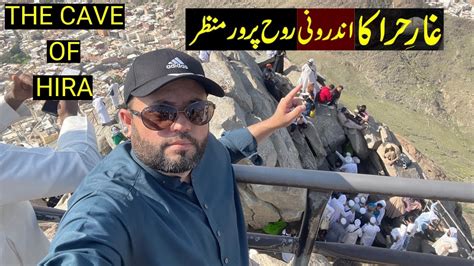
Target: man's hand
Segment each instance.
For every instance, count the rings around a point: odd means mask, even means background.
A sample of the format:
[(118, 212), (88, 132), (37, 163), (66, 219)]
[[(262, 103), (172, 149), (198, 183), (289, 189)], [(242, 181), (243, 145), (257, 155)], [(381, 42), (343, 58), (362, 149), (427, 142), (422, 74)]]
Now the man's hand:
[(6, 103), (10, 105), (12, 109), (17, 110), (22, 103), (26, 100), (32, 97), (33, 93), (33, 78), (31, 74), (27, 73), (26, 74), (14, 75), (12, 77), (13, 83), (13, 87), (6, 93), (4, 98)]
[(65, 119), (70, 116), (74, 116), (77, 115), (79, 109), (78, 102), (77, 100), (60, 100), (58, 104), (58, 124), (61, 126)]
[(278, 105), (274, 114), (268, 119), (271, 121), (271, 125), (276, 129), (289, 126), (293, 121), (299, 117), (306, 108), (301, 98), (296, 97), (296, 95), (301, 89), (302, 85), (298, 85), (284, 97), (280, 101)]
[(302, 86), (300, 85), (293, 89), (290, 93), (280, 100), (275, 112), (269, 119), (263, 121), (253, 125), (249, 126), (248, 129), (255, 139), (259, 143), (264, 139), (271, 135), (274, 131), (280, 128), (285, 127), (291, 124), (294, 120), (300, 116), (305, 109), (302, 99), (296, 98), (296, 95), (300, 90)]

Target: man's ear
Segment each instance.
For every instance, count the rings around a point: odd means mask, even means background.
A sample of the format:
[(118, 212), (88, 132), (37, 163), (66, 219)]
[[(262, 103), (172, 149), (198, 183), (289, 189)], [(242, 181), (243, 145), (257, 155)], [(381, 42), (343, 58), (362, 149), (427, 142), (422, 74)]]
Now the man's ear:
[(119, 117), (122, 122), (123, 126), (127, 127), (126, 137), (129, 138), (131, 137), (131, 132), (132, 116), (133, 116), (131, 112), (129, 110), (125, 109), (120, 109), (119, 113)]

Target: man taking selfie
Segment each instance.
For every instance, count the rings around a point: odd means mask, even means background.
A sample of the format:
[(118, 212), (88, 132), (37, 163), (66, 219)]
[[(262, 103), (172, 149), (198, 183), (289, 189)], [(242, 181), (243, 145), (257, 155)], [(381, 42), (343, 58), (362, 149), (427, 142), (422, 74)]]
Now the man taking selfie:
[(69, 209), (62, 221), (48, 256), (43, 260), (42, 265), (243, 265), (249, 264), (246, 228), (233, 169), (231, 164), (256, 153), (257, 144), (280, 128), (287, 126), (304, 111), (304, 106), (295, 97), (300, 87), (294, 89), (280, 101), (274, 114), (268, 119), (248, 127), (226, 132), (219, 141), (209, 132), (209, 123), (214, 113), (219, 111), (213, 103), (206, 99), (209, 94), (224, 97), (224, 90), (213, 81), (205, 77), (201, 63), (185, 53), (170, 49), (161, 49), (141, 55), (135, 59), (127, 75), (124, 87), (124, 99), (129, 109), (121, 109), (119, 116), (128, 129), (130, 141), (120, 145), (105, 158), (90, 174), (78, 188), (70, 201)]

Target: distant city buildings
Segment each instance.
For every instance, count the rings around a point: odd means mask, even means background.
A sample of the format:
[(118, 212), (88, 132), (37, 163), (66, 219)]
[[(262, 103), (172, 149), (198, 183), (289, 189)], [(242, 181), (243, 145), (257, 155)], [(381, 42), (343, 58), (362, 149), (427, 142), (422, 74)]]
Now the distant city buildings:
[(425, 4), (426, 3), (432, 7), (440, 8), (444, 8), (445, 13), (449, 14), (450, 15), (464, 18), (469, 19), (474, 19), (474, 10), (470, 1), (468, 0), (425, 0)]
[[(146, 3), (146, 4), (126, 9), (126, 29), (120, 30), (4, 30), (4, 6), (0, 5), (0, 56), (10, 51), (15, 44), (19, 44), (21, 49), (31, 58), (27, 64), (9, 64), (0, 61), (0, 95), (4, 94), (5, 90), (12, 85), (11, 75), (21, 72), (28, 72), (34, 75), (78, 75), (81, 70), (83, 75), (93, 75), (94, 93), (102, 96), (106, 95), (108, 86), (107, 82), (124, 79), (126, 73), (134, 58), (143, 53), (162, 47), (180, 48), (184, 46), (184, 32), (172, 26), (175, 8), (165, 8), (156, 3)], [(5, 143), (20, 144), (27, 146), (43, 146), (54, 143), (58, 136), (59, 130), (56, 125), (56, 119), (40, 111), (44, 101), (36, 101), (28, 100), (26, 103), (32, 111), (33, 116), (13, 125), (3, 132), (0, 132), (0, 141)], [(46, 64), (46, 40), (81, 40), (81, 63), (73, 64)], [(95, 123), (91, 102), (81, 101), (80, 106), (82, 111)], [(67, 3), (81, 3), (87, 1), (60, 1)], [(117, 3), (122, 1), (102, 1), (104, 2)], [(26, 3), (31, 3), (34, 1), (22, 1)]]

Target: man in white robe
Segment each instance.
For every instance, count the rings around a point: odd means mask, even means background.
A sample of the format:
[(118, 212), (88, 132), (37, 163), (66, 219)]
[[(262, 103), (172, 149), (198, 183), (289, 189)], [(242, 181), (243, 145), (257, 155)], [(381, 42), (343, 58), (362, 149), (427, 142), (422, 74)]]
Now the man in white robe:
[(335, 211), (335, 209), (329, 205), (329, 201), (328, 201), (322, 215), (321, 219), (320, 230), (327, 230), (329, 227), (330, 220), (332, 216)]
[(436, 252), (436, 254), (442, 256), (446, 256), (450, 253), (455, 253), (458, 251), (457, 240), (457, 229), (453, 227), (450, 227), (447, 232), (432, 245)]
[(361, 221), (358, 219), (356, 219), (353, 224), (350, 224), (346, 229), (347, 234), (343, 240), (343, 243), (348, 244), (356, 244), (357, 240), (362, 236), (362, 230), (360, 227)]
[(199, 57), (203, 63), (209, 62), (210, 58), (211, 51), (207, 50), (201, 50), (199, 53)]
[(355, 202), (353, 200), (349, 200), (346, 207), (345, 206), (345, 211), (347, 215), (346, 218), (348, 221), (348, 223), (353, 223), (355, 219)]
[(112, 121), (108, 113), (103, 97), (94, 96), (94, 98), (92, 104), (96, 111), (98, 115), (99, 120), (98, 122), (103, 125), (110, 123)]
[(314, 83), (314, 97), (319, 92), (320, 88), (317, 82), (317, 77), (316, 66), (314, 63), (314, 59), (310, 58), (312, 59), (307, 60), (309, 61), (303, 65), (302, 70), (300, 77), (297, 84), (301, 84), (303, 92), (307, 92), (307, 89), (310, 83)]
[(331, 224), (339, 220), (341, 216), (343, 217), (347, 217), (347, 215), (344, 210), (344, 204), (345, 204), (347, 199), (345, 195), (341, 194), (338, 199), (332, 198), (330, 202), (330, 206), (335, 210), (330, 220), (330, 224)]
[(380, 232), (380, 228), (376, 225), (376, 221), (375, 217), (371, 217), (370, 219), (370, 223), (366, 224), (362, 227), (362, 231), (363, 233), (360, 242), (361, 245), (368, 246), (372, 246), (373, 243), (378, 232)]
[[(343, 164), (339, 169), (340, 171), (350, 173), (358, 173), (358, 167), (356, 161), (355, 162), (350, 152), (346, 153), (346, 157), (343, 157), (337, 150), (336, 152), (337, 156), (340, 158)], [(356, 160), (360, 162), (360, 160), (356, 157), (354, 157), (358, 159)]]
[(112, 103), (116, 109), (118, 109), (120, 104), (119, 92), (118, 87), (119, 89), (119, 85), (116, 83), (112, 83), (108, 88), (108, 95), (109, 95), (112, 102)]
[(403, 224), (400, 225), (402, 226), (392, 229), (391, 234), (392, 237), (394, 242), (393, 243), (389, 249), (401, 251), (404, 249), (404, 245), (407, 235), (407, 226)]

